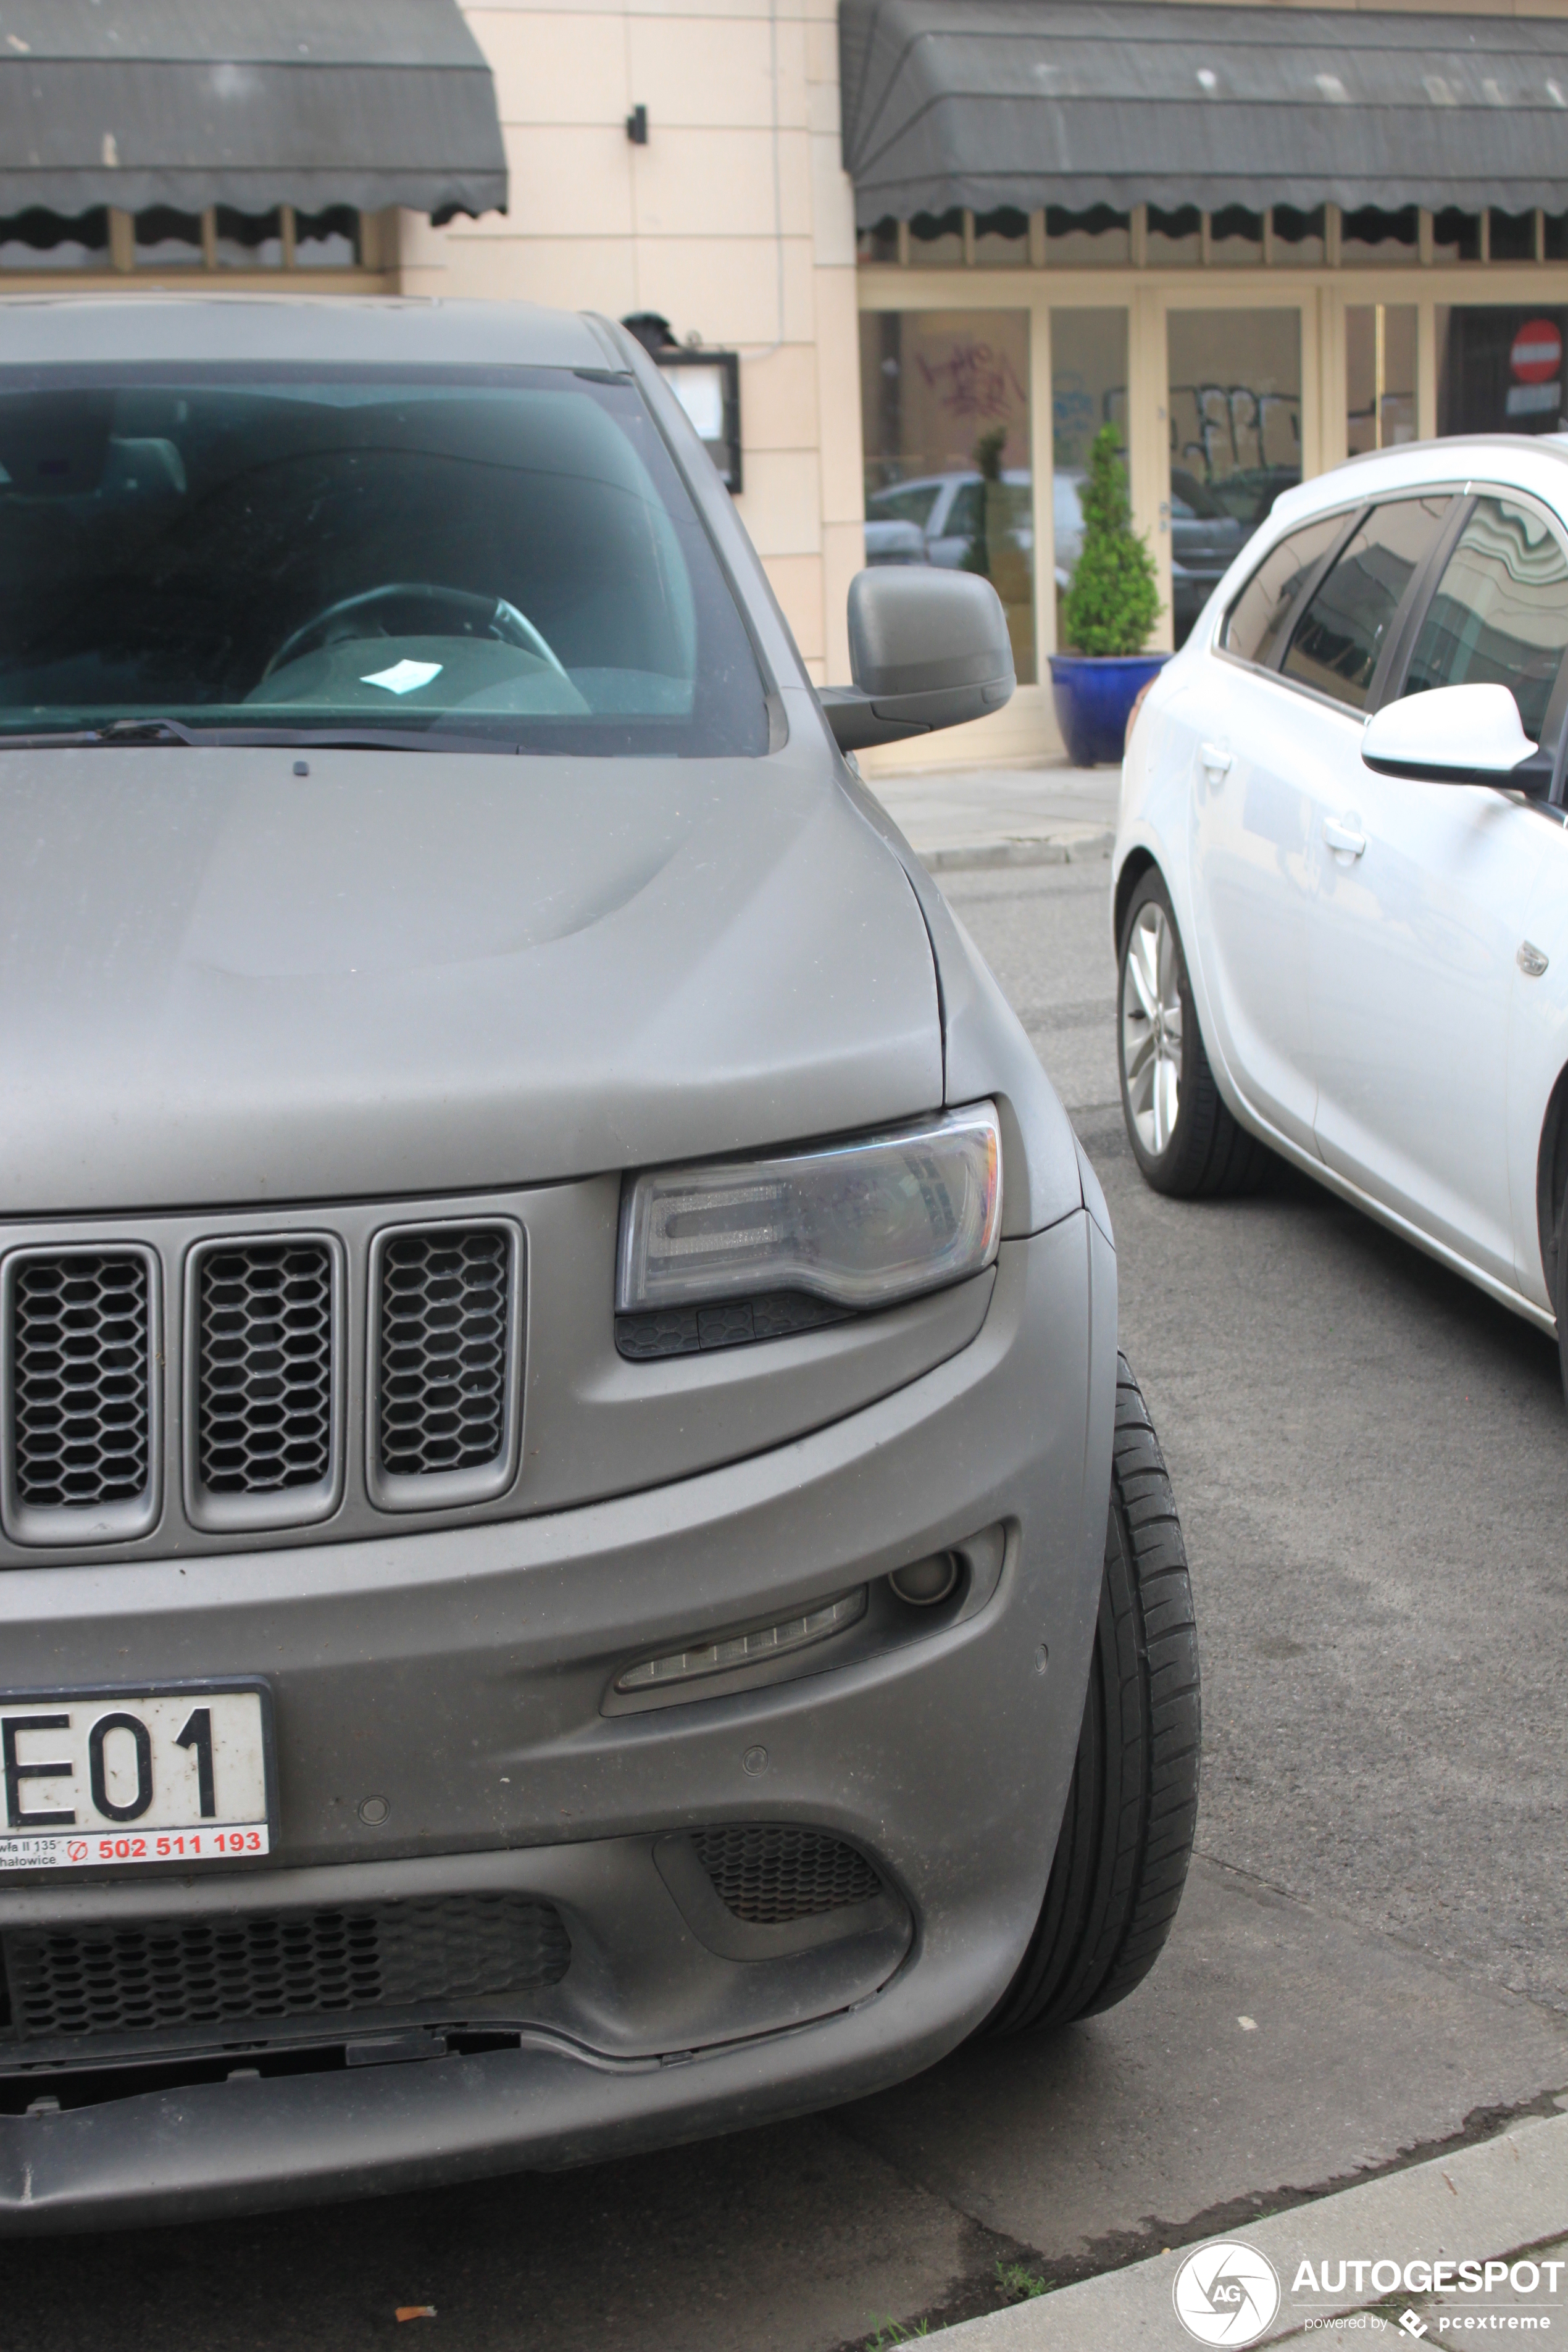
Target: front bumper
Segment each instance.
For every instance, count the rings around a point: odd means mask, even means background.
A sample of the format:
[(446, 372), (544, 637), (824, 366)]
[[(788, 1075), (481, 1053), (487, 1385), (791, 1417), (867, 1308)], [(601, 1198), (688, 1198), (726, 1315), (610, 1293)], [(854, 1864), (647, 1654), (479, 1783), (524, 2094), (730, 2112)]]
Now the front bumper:
[[(31, 1571), (0, 1580), (0, 1627), (13, 1690), (268, 1675), (279, 1727), (280, 1846), (251, 1873), (0, 1885), (0, 1931), (405, 1898), (434, 1888), (509, 1887), (556, 1904), (572, 1934), (566, 1977), (509, 2018), (510, 2044), (414, 2061), (259, 2074), (243, 2035), (224, 2042), (246, 2077), (118, 2086), (0, 2044), (0, 2071), (28, 2074), (62, 2109), (0, 2117), (0, 2228), (84, 2228), (261, 2207), (527, 2166), (562, 2166), (856, 2096), (936, 2060), (1000, 1998), (1037, 1918), (1073, 1758), (1098, 1597), (1113, 1408), (1116, 1276), (1109, 1245), (1084, 1212), (1003, 1249), (989, 1314), (970, 1347), (880, 1402), (794, 1443), (668, 1486), (573, 1511), (393, 1539), (129, 1566)], [(831, 1644), (799, 1678), (626, 1715), (601, 1711), (617, 1665), (711, 1628), (785, 1611), (996, 1529), (1001, 1571), (988, 1598), (923, 1635), (834, 1664)], [(660, 1840), (710, 1823), (807, 1823), (869, 1856), (886, 1890), (880, 1913), (845, 1914), (855, 1932), (739, 1958), (693, 1932), (657, 1866)], [(299, 2048), (363, 2029), (318, 2024)], [(373, 1794), (388, 1809), (374, 1826), (359, 1811)]]

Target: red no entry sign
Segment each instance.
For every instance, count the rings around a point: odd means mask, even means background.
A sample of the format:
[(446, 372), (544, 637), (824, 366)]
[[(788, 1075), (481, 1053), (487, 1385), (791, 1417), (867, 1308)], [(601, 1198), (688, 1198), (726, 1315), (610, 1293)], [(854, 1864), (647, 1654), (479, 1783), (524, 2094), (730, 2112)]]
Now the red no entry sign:
[(1559, 375), (1562, 361), (1562, 336), (1557, 327), (1549, 320), (1537, 319), (1520, 328), (1510, 350), (1510, 365), (1514, 376), (1523, 383), (1543, 383)]

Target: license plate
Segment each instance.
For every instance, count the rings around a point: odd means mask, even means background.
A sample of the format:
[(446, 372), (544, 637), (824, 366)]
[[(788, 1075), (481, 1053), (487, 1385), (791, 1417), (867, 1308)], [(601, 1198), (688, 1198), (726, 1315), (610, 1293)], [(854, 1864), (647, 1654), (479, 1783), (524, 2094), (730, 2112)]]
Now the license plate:
[(117, 1692), (72, 1692), (0, 1698), (0, 1765), (3, 1769), (4, 1820), (0, 1823), (0, 1871), (226, 1862), (270, 1851), (272, 1776), (268, 1695), (264, 1685), (229, 1685)]

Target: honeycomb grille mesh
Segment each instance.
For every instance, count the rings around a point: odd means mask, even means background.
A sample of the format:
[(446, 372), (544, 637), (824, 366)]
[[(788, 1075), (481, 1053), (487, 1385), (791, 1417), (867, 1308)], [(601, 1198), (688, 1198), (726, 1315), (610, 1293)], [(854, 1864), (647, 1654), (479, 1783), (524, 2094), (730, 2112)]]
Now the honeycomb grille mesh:
[(79, 1928), (15, 1928), (2, 1938), (14, 2032), (24, 2042), (160, 2029), (237, 2025), (515, 1994), (559, 1982), (571, 1960), (570, 1937), (553, 1905), (510, 1893), (480, 1893), (386, 1905), (207, 1918), (169, 1919)]
[(720, 1899), (738, 1919), (754, 1926), (779, 1926), (869, 1900), (880, 1891), (880, 1880), (869, 1863), (854, 1848), (822, 1832), (787, 1825), (735, 1824), (694, 1832), (693, 1844)]
[(508, 1236), (497, 1229), (475, 1227), (416, 1232), (394, 1236), (384, 1245), (381, 1267), (379, 1445), (381, 1466), (388, 1475), (415, 1478), (489, 1465), (500, 1457), (506, 1444), (510, 1251)]
[(84, 1253), (28, 1259), (16, 1268), (12, 1293), (13, 1472), (17, 1500), (32, 1509), (83, 1508), (137, 1500), (150, 1485), (150, 1287), (147, 1263), (139, 1255)]
[(263, 1494), (320, 1485), (331, 1475), (332, 1272), (331, 1252), (323, 1243), (247, 1244), (216, 1249), (202, 1260), (198, 1312), (197, 1417), (198, 1479), (214, 1495)]

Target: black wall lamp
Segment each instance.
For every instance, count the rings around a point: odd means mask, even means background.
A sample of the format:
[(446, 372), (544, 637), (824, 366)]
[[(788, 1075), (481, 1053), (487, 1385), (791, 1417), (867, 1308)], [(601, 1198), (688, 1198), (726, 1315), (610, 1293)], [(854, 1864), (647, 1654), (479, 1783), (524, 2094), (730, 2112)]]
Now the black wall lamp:
[(637, 103), (626, 119), (626, 131), (628, 141), (635, 145), (645, 146), (648, 143), (648, 125), (647, 104)]

